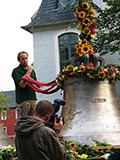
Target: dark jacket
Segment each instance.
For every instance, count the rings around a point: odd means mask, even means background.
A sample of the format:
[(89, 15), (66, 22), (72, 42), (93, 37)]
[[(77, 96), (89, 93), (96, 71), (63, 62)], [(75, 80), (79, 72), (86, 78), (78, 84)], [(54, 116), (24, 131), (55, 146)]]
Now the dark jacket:
[(16, 135), (15, 142), (18, 158), (18, 160), (65, 160), (64, 155), (65, 157), (65, 154), (64, 145), (59, 142), (59, 139), (56, 133), (50, 128), (46, 126), (44, 121), (35, 117), (32, 117), (28, 116), (30, 117), (25, 117), (18, 119), (15, 125), (15, 129)]
[(108, 160), (120, 160), (120, 149), (117, 150), (112, 154), (108, 157)]

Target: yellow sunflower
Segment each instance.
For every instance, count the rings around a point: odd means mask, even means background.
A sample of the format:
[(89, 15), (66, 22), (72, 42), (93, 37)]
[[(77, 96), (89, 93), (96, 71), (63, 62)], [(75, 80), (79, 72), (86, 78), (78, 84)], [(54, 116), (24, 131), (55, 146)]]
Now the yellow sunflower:
[(90, 22), (93, 23), (95, 24), (96, 23), (96, 19), (94, 19)]
[(71, 71), (73, 68), (72, 64), (68, 64), (70, 65), (66, 66), (65, 71)]
[(82, 22), (83, 25), (88, 26), (90, 22), (90, 19), (88, 18), (84, 18)]
[(81, 44), (88, 45), (88, 43), (87, 39), (83, 39)]
[(85, 18), (86, 13), (84, 11), (80, 11), (78, 15), (78, 17), (82, 19)]
[(88, 10), (90, 8), (89, 3), (85, 2), (83, 2), (82, 5), (82, 9), (84, 10)]
[(79, 72), (84, 72), (86, 70), (86, 66), (84, 65), (80, 65), (78, 71)]
[(77, 146), (75, 142), (73, 141), (71, 142), (70, 143), (70, 149), (74, 150), (76, 147)]
[(85, 27), (83, 30), (83, 32), (87, 34), (88, 36), (91, 32), (91, 30), (87, 27)]
[(98, 77), (101, 79), (102, 79), (106, 76), (105, 75), (104, 71), (99, 71), (98, 73)]
[(108, 69), (110, 68), (104, 68), (105, 75), (106, 74), (110, 73), (109, 72)]
[(89, 47), (85, 45), (83, 45), (81, 51), (85, 54), (89, 52)]

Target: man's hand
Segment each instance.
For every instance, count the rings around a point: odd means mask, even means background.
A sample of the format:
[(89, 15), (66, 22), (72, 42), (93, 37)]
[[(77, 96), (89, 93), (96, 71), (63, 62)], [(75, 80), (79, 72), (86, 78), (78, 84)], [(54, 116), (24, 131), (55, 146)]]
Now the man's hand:
[[(18, 85), (22, 88), (26, 88), (24, 87), (29, 83), (27, 81), (23, 80), (21, 80)], [(26, 69), (27, 71), (26, 73), (29, 77), (31, 73), (33, 69), (33, 67), (31, 66), (27, 66)]]
[(33, 68), (32, 66), (27, 66), (27, 70), (26, 74), (30, 76), (31, 72), (32, 72)]
[(108, 153), (105, 154), (100, 157), (103, 158), (106, 160), (108, 160), (108, 157), (111, 155)]
[(58, 124), (56, 119), (55, 117), (54, 123), (54, 127), (53, 128), (56, 132), (60, 132), (60, 130), (61, 130), (63, 126), (63, 121), (61, 116), (60, 119), (60, 120)]

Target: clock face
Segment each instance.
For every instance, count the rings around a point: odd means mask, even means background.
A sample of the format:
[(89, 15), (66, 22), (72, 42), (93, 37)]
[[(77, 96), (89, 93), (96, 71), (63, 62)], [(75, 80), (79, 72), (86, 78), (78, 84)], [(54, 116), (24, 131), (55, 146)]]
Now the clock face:
[(60, 4), (64, 7), (69, 5), (73, 5), (75, 2), (75, 0), (59, 0)]

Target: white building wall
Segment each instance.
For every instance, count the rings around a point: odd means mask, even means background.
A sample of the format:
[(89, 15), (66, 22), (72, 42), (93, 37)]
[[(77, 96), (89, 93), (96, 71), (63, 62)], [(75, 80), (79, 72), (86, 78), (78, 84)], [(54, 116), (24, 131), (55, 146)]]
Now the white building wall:
[(112, 55), (106, 55), (102, 56), (105, 60), (106, 64), (112, 64), (119, 65), (120, 63), (120, 54), (117, 52)]
[(105, 2), (104, 4), (103, 0), (93, 0), (93, 4), (94, 3), (103, 9), (106, 7)]
[[(61, 28), (63, 29), (53, 29), (43, 30), (36, 32), (33, 33), (34, 51), (34, 68), (36, 72), (38, 80), (44, 82), (49, 82), (54, 79), (55, 79), (57, 75), (60, 71), (59, 56), (59, 55), (58, 36), (62, 34), (71, 32), (78, 33), (78, 30), (75, 28), (67, 29), (66, 31), (66, 27)], [(63, 94), (62, 90), (59, 90), (59, 91), (53, 94), (48, 95), (39, 93), (37, 93), (37, 96), (38, 100), (45, 99), (47, 99), (53, 102), (54, 99), (58, 98), (63, 99)]]

